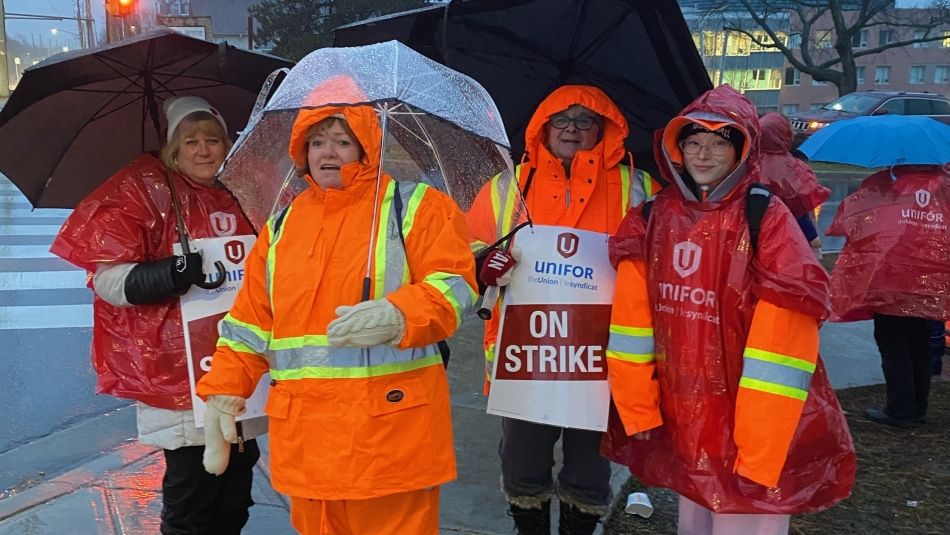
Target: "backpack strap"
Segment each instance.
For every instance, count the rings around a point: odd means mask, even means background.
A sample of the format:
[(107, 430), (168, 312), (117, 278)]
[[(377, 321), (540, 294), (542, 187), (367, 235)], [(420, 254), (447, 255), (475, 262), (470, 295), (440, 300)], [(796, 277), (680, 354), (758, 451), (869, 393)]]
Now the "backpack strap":
[[(394, 188), (393, 207), (396, 215), (399, 234), (406, 256), (406, 261), (408, 266), (408, 251), (405, 244), (405, 240), (403, 232), (403, 203), (400, 191), (397, 183)], [(445, 368), (447, 369), (451, 355), (451, 351), (449, 346), (445, 340), (439, 340), (437, 344)]]
[(772, 194), (768, 188), (760, 184), (756, 183), (751, 185), (746, 194), (746, 202), (745, 209), (750, 235), (750, 243), (754, 254), (757, 249), (758, 240), (761, 228), (761, 223), (771, 198)]

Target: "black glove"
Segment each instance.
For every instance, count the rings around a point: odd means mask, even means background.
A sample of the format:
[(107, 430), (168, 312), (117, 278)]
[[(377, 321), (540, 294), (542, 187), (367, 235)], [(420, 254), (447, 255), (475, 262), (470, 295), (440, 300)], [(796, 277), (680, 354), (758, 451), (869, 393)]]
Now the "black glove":
[(182, 256), (171, 256), (150, 262), (143, 262), (136, 265), (128, 274), (125, 280), (124, 290), (126, 299), (130, 304), (148, 304), (164, 300), (171, 297), (185, 294), (192, 284), (204, 281), (205, 277), (202, 268), (202, 258), (200, 253), (189, 253)]

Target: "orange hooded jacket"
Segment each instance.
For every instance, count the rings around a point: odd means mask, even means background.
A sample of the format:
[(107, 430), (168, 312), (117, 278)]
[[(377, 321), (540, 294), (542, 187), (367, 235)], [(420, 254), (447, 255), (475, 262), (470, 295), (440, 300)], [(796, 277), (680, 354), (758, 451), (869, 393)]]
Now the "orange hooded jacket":
[[(291, 496), (328, 500), (365, 499), (430, 487), (453, 480), (456, 475), (447, 380), (436, 342), (450, 336), (459, 327), (464, 310), (474, 303), (474, 263), (466, 241), (465, 221), (452, 201), (445, 194), (421, 184), (398, 183), (382, 174), (379, 199), (374, 205), (382, 131), (371, 107), (325, 108), (300, 111), (291, 136), (290, 151), (298, 168), (306, 168), (307, 134), (311, 127), (332, 114), (342, 114), (365, 150), (363, 160), (342, 166), (343, 189), (322, 190), (307, 174), (311, 186), (294, 200), (285, 212), (270, 219), (246, 263), (246, 280), (223, 324), (211, 371), (197, 385), (200, 397), (218, 394), (249, 396), (263, 373), (270, 371), (272, 383), (266, 408), (270, 423), (272, 481), (276, 490)], [(407, 326), (398, 347), (332, 348), (325, 334), (338, 306), (359, 303), (372, 238), (373, 249), (371, 299), (387, 298), (404, 314)], [(403, 249), (393, 209), (393, 195), (399, 190), (403, 205)], [(374, 229), (374, 211), (381, 215)]]
[[(627, 122), (618, 108), (604, 92), (596, 87), (580, 85), (566, 85), (557, 89), (542, 101), (530, 120), (526, 130), (524, 162), (515, 169), (519, 189), (525, 196), (525, 205), (533, 223), (543, 225), (554, 225), (612, 234), (630, 207), (638, 205), (658, 191), (660, 186), (648, 173), (622, 165), (627, 153), (623, 145), (628, 133)], [(572, 160), (570, 175), (566, 177), (562, 161), (551, 153), (545, 144), (549, 117), (578, 103), (603, 117), (603, 131), (600, 141), (590, 150), (577, 152)], [(472, 249), (477, 250), (493, 244), (513, 227), (511, 219), (523, 219), (524, 215), (505, 211), (499, 204), (515, 207), (518, 193), (511, 191), (496, 177), (483, 187), (466, 216), (469, 230), (473, 240)], [(485, 390), (487, 394), (494, 357), (494, 345), (498, 334), (500, 302), (490, 321), (486, 322), (484, 341), (486, 364)], [(525, 190), (530, 176), (530, 186)]]

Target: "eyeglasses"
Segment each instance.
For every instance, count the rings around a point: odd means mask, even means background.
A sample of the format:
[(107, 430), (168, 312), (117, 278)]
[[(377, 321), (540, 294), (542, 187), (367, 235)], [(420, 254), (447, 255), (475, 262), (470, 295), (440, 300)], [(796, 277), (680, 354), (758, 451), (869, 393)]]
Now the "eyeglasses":
[(681, 149), (684, 155), (693, 156), (699, 154), (701, 150), (705, 148), (710, 155), (717, 156), (723, 156), (728, 155), (733, 147), (732, 143), (724, 139), (718, 139), (708, 144), (699, 143), (698, 141), (687, 139), (681, 143)]
[(550, 118), (550, 123), (552, 127), (561, 130), (566, 129), (572, 122), (578, 130), (585, 131), (591, 129), (597, 122), (594, 117), (585, 114), (572, 118), (565, 115), (555, 115)]

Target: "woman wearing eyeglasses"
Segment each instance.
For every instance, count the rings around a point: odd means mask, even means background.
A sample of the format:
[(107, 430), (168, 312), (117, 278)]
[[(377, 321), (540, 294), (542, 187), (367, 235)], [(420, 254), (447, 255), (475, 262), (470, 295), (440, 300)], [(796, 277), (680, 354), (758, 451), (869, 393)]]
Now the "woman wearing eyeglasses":
[(754, 104), (727, 85), (700, 96), (667, 125), (656, 148), (656, 161), (672, 185), (659, 193), (648, 211), (632, 209), (611, 241), (611, 259), (618, 268), (607, 352), (609, 382), (620, 420), (611, 421), (604, 450), (612, 460), (626, 465), (646, 485), (667, 487), (679, 494), (679, 535), (787, 534), (790, 514), (823, 510), (849, 495), (855, 477), (855, 458), (850, 434), (819, 357), (819, 324), (828, 314), (828, 275), (816, 259), (792, 215), (779, 198), (755, 187), (760, 129)]
[[(558, 88), (539, 105), (526, 129), (525, 154), (515, 173), (533, 224), (588, 230), (606, 235), (615, 230), (629, 207), (638, 204), (656, 192), (658, 187), (647, 173), (635, 169), (623, 145), (628, 132), (627, 122), (616, 105), (600, 89), (590, 86), (569, 85)], [(610, 463), (599, 454), (602, 433), (598, 432), (549, 426), (512, 418), (502, 418), (502, 436), (499, 452), (501, 460), (502, 487), (518, 532), (524, 534), (550, 534), (550, 500), (555, 493), (560, 501), (560, 533), (591, 534), (610, 503)], [(467, 215), (474, 250), (491, 245), (502, 235), (503, 222), (498, 220), (503, 208), (496, 205), (508, 194), (505, 184), (496, 177), (484, 187)], [(485, 261), (480, 270), (480, 283), (490, 286), (506, 286), (519, 253), (516, 247), (513, 255), (501, 250), (490, 250), (491, 261)], [(495, 344), (498, 332), (500, 312), (497, 308), (485, 328), (486, 394), (495, 358)], [(565, 462), (555, 482), (552, 474), (555, 444), (561, 438)], [(604, 320), (603, 330), (605, 338), (608, 326)]]

